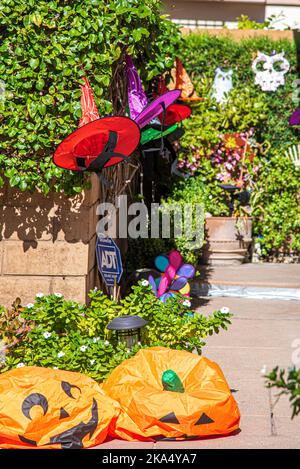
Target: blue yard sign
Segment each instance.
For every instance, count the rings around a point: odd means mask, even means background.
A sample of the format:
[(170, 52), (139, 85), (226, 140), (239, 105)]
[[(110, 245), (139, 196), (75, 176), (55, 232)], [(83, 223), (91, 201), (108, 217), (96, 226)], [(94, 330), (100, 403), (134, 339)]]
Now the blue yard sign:
[(96, 253), (98, 268), (101, 274), (103, 279), (107, 286), (111, 287), (119, 283), (122, 275), (123, 271), (121, 256), (120, 251), (115, 242), (111, 238), (107, 237), (97, 237), (96, 249)]

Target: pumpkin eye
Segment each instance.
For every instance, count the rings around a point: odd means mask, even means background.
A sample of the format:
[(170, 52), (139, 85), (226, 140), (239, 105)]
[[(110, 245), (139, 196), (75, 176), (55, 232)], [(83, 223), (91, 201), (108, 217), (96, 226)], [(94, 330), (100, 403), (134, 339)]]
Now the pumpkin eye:
[(166, 423), (176, 424), (180, 424), (180, 423), (177, 418), (173, 411), (165, 416), (159, 419), (161, 422)]
[(213, 421), (209, 416), (206, 415), (208, 414), (203, 413), (202, 414), (195, 424), (195, 425), (199, 425), (206, 424), (214, 423), (214, 419)]
[(35, 406), (39, 406), (42, 407), (44, 416), (47, 412), (48, 408), (48, 402), (45, 396), (39, 393), (33, 393), (28, 396), (28, 397), (24, 399), (22, 406), (22, 411), (25, 417), (26, 417), (31, 420), (32, 420), (30, 413), (31, 409)]
[(78, 386), (74, 385), (71, 384), (65, 381), (62, 381), (61, 384), (61, 386), (63, 390), (69, 398), (75, 399), (75, 396), (72, 395), (72, 390), (73, 388), (77, 389), (81, 394), (81, 390)]
[(61, 409), (60, 407), (60, 416), (59, 418), (60, 420), (66, 418), (70, 416), (68, 412), (62, 407)]

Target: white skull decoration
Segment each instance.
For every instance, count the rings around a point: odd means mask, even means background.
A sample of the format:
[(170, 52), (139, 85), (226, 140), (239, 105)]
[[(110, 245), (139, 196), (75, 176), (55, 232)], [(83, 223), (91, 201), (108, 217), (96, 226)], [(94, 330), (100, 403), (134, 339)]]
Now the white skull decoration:
[[(284, 52), (276, 54), (269, 56), (263, 53), (258, 52), (256, 57), (252, 64), (252, 69), (256, 75), (255, 80), (255, 84), (259, 85), (263, 91), (276, 91), (279, 86), (284, 84), (284, 76), (287, 72), (290, 66), (288, 61), (284, 57)], [(280, 70), (276, 70), (274, 67), (274, 63), (278, 63)], [(258, 69), (259, 64), (261, 63), (262, 69)]]

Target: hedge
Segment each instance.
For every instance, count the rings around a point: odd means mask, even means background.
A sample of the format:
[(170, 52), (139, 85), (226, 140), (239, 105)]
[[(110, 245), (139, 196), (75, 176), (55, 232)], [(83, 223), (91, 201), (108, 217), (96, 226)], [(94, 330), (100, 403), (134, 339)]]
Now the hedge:
[(80, 85), (82, 75), (87, 76), (93, 88), (100, 115), (123, 113), (125, 95), (123, 61), (125, 50), (134, 57), (145, 81), (149, 80), (172, 66), (179, 37), (178, 29), (160, 13), (160, 0), (90, 0), (86, 2), (78, 0), (58, 0), (44, 1), (2, 0), (0, 8), (0, 67), (1, 89), (5, 89), (4, 98), (0, 96), (0, 185), (7, 177), (10, 185), (23, 191), (38, 188), (46, 194), (52, 189), (58, 191), (81, 192), (83, 182), (82, 177), (55, 167), (51, 159), (56, 145), (76, 127), (80, 116)]
[[(264, 149), (258, 153), (261, 167), (258, 178), (251, 194), (252, 204), (252, 215), (254, 219), (254, 235), (259, 237), (263, 255), (277, 254), (283, 252), (300, 252), (300, 210), (298, 201), (299, 193), (299, 173), (285, 153), (288, 147), (299, 144), (299, 131), (289, 126), (288, 119), (299, 103), (295, 82), (298, 78), (298, 53), (296, 43), (286, 40), (272, 40), (267, 37), (251, 38), (238, 42), (229, 37), (192, 33), (185, 37), (180, 50), (180, 55), (187, 70), (192, 77), (198, 94), (206, 99), (194, 107), (192, 117), (184, 122), (186, 132), (182, 140), (181, 159), (200, 158), (200, 165), (194, 175), (195, 181), (183, 180), (175, 184), (169, 201), (190, 198), (191, 191), (196, 190), (209, 212), (216, 216), (228, 215), (224, 206), (224, 194), (218, 187), (216, 172), (211, 163), (209, 156), (214, 145), (220, 141), (220, 136), (230, 132), (243, 132), (253, 128), (255, 141)], [(285, 76), (285, 84), (273, 92), (264, 92), (254, 82), (254, 74), (250, 66), (258, 50), (267, 54), (284, 51), (290, 65), (290, 70)], [(233, 70), (233, 88), (229, 95), (227, 105), (221, 107), (210, 95), (216, 67)]]

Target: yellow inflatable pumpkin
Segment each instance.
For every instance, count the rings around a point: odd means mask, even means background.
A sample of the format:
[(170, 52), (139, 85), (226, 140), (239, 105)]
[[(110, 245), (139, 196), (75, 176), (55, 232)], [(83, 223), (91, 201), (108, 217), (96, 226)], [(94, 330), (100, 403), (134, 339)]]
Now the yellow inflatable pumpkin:
[(107, 397), (96, 382), (88, 377), (79, 373), (36, 367), (23, 367), (0, 374), (0, 448), (55, 448), (72, 449), (87, 448), (101, 443), (105, 440), (108, 433), (109, 427), (119, 414), (119, 404)]
[(187, 352), (158, 347), (140, 350), (135, 356), (119, 365), (112, 373), (102, 387), (109, 396), (119, 402), (121, 406), (121, 411), (113, 429), (112, 435), (131, 441), (139, 440), (143, 441), (166, 438), (170, 439), (182, 439), (229, 434), (239, 427), (240, 415), (238, 407), (231, 393), (222, 371), (217, 364), (203, 357)]

